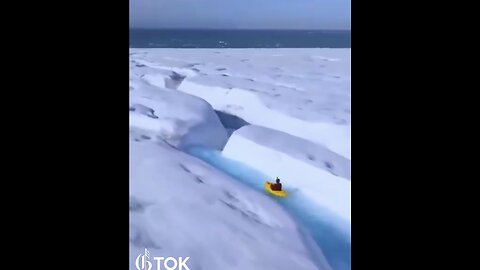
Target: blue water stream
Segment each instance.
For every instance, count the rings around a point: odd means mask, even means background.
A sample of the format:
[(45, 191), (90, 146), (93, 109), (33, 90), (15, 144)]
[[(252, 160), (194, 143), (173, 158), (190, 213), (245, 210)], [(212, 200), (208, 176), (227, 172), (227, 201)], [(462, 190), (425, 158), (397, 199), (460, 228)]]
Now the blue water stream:
[[(317, 206), (302, 194), (300, 190), (289, 187), (288, 183), (283, 183), (285, 189), (290, 195), (286, 198), (281, 198), (273, 197), (276, 201), (285, 208), (296, 221), (308, 231), (316, 243), (321, 249), (327, 260), (334, 270), (351, 270), (351, 240), (350, 223), (349, 223), (338, 218), (333, 214), (322, 208)], [(264, 182), (269, 179), (273, 179), (277, 176), (268, 176), (239, 162), (231, 160), (222, 156), (221, 152), (214, 150), (201, 147), (189, 147), (186, 152), (204, 161), (231, 176), (235, 179), (260, 192), (265, 193), (264, 188)]]

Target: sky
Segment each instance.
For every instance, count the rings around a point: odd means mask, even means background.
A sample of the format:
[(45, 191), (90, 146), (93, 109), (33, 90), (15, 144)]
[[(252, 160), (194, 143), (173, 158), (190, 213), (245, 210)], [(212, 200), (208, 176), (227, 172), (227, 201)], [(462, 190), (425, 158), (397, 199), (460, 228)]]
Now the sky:
[(209, 28), (232, 29), (350, 29), (351, 0), (130, 0), (130, 28)]

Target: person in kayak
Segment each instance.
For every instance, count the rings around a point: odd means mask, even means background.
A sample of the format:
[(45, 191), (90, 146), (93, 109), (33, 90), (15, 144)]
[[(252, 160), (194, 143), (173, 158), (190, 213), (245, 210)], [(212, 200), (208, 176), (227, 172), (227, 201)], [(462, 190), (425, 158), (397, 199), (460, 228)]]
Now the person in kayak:
[(277, 191), (282, 191), (282, 183), (281, 185), (280, 180), (277, 176), (276, 178), (276, 183), (272, 183), (270, 187), (271, 187), (272, 190)]

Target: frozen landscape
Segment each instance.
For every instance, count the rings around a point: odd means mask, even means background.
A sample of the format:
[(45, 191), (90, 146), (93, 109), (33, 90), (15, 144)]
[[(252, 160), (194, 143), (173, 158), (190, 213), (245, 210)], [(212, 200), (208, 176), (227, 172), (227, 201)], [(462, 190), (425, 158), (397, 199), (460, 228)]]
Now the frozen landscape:
[[(262, 269), (306, 269), (350, 269), (351, 173), (350, 134), (351, 126), (350, 49), (130, 49), (130, 269), (135, 269), (134, 260), (147, 247), (153, 256), (190, 257), (188, 265), (191, 270)], [(264, 192), (263, 183), (278, 176), (289, 196), (283, 199), (273, 198)]]

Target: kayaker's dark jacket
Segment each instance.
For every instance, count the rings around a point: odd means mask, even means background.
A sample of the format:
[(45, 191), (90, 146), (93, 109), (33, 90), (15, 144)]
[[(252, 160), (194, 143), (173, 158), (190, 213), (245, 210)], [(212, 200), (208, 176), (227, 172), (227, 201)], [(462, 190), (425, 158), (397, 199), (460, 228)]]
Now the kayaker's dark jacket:
[(272, 183), (271, 185), (271, 189), (275, 191), (281, 191), (282, 189), (282, 184), (280, 183)]

